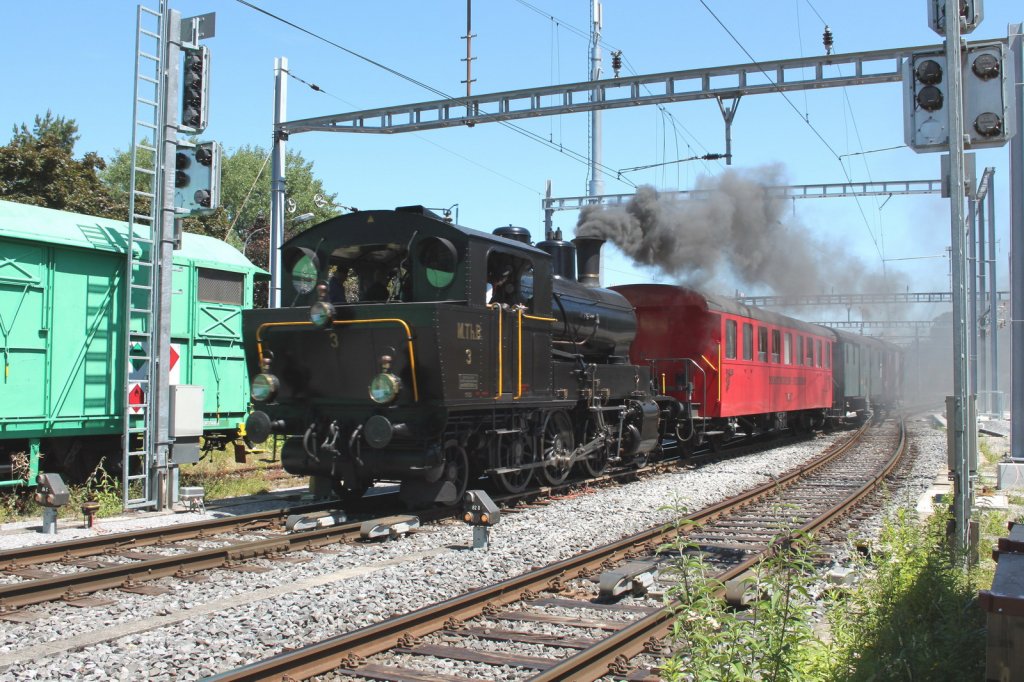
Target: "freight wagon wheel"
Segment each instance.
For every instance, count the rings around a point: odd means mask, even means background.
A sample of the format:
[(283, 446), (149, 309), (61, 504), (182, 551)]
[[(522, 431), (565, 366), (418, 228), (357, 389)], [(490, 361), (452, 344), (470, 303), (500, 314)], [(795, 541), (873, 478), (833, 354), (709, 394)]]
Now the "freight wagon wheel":
[(561, 483), (567, 478), (571, 468), (570, 456), (574, 448), (574, 443), (572, 423), (567, 413), (563, 411), (554, 411), (547, 416), (542, 431), (542, 444), (541, 459), (545, 464), (539, 469), (541, 480), (553, 486)]
[[(609, 451), (606, 444), (598, 450), (591, 453), (589, 457), (579, 462), (579, 467), (583, 474), (588, 477), (596, 477), (601, 475), (607, 469), (609, 457)], [(580, 445), (584, 445), (594, 440), (597, 436), (597, 430), (596, 425), (593, 419), (587, 418), (584, 422), (581, 432)]]
[[(521, 435), (515, 438), (502, 438), (498, 451), (498, 468), (512, 468), (521, 466), (529, 460), (529, 448), (525, 437)], [(507, 493), (514, 494), (524, 491), (529, 484), (532, 473), (532, 469), (524, 469), (513, 472), (492, 474), (492, 479), (499, 488)]]

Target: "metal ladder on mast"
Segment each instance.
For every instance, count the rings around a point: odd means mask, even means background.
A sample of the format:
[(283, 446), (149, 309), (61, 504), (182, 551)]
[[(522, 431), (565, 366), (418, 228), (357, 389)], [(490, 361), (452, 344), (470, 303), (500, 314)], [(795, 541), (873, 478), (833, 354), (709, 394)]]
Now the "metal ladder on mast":
[(159, 0), (159, 10), (138, 5), (129, 199), (129, 227), (126, 247), (124, 353), (122, 473), (123, 503), (126, 509), (150, 508), (157, 506), (155, 458), (155, 417), (153, 403), (154, 374), (157, 370), (153, 355), (155, 326), (154, 305), (159, 284), (160, 250), (154, 239), (160, 232), (157, 222), (161, 217), (162, 193), (160, 168), (163, 164), (164, 80), (165, 30), (166, 0)]

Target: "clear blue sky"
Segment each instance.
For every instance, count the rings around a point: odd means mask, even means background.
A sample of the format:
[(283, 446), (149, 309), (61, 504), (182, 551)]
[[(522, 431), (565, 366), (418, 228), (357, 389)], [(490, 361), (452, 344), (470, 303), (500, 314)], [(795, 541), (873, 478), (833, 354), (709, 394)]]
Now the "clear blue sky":
[[(418, 203), (437, 208), (457, 204), (461, 224), (485, 230), (510, 223), (531, 228), (536, 239), (542, 238), (541, 196), (550, 178), (556, 196), (586, 194), (588, 166), (495, 123), (481, 126), (391, 136), (313, 133), (292, 136), (288, 148), (302, 153), (341, 204), (367, 209)], [(831, 2), (824, 0), (772, 2), (705, 0), (735, 40), (699, 1), (605, 0), (603, 42), (624, 52), (627, 75), (750, 62), (744, 48), (758, 61), (822, 54), (823, 21), (832, 26), (836, 53), (939, 43), (939, 37), (928, 28), (926, 0)], [(130, 145), (135, 2), (6, 1), (0, 11), (6, 29), (0, 52), (6, 65), (0, 122), (9, 128), (47, 110), (76, 119), (82, 132), (76, 154), (95, 151), (106, 157)], [(324, 89), (318, 94), (294, 79), (289, 82), (288, 119), (430, 100), (436, 95), (234, 1), (172, 0), (183, 16), (217, 12), (217, 36), (208, 42), (213, 64), (211, 124), (203, 138), (220, 140), (230, 150), (246, 144), (269, 148), (273, 113), (273, 58), (287, 56), (292, 74)], [(794, 108), (779, 94), (746, 97), (740, 104), (733, 128), (734, 168), (782, 164), (790, 183), (845, 182), (841, 161), (815, 134), (815, 129), (839, 156), (903, 144), (902, 88), (899, 84), (789, 93)], [(334, 42), (450, 94), (464, 93), (466, 2), (373, 2), (252, 0), (260, 6)], [(476, 0), (473, 9), (474, 91), (482, 93), (588, 79), (588, 54), (589, 0)], [(874, 269), (883, 260), (943, 254), (949, 242), (948, 202), (941, 198), (893, 198), (889, 200), (810, 200), (793, 203), (793, 216), (820, 238), (840, 240)], [(604, 164), (617, 169), (724, 150), (724, 125), (714, 100), (668, 105), (671, 119), (656, 107), (614, 110), (604, 113)], [(897, 150), (842, 158), (854, 181), (938, 178), (939, 155)], [(556, 144), (587, 155), (587, 114), (518, 122)], [(1008, 248), (1008, 156), (1003, 148), (978, 153), (978, 168), (995, 165), (1000, 268), (1005, 278)], [(688, 189), (701, 174), (721, 172), (721, 163), (691, 162), (627, 175), (633, 181), (667, 189)], [(984, 23), (969, 39), (1005, 37), (1008, 23), (1024, 20), (1024, 6), (1015, 0), (986, 0)], [(948, 259), (889, 262), (910, 274), (912, 291), (948, 289)], [(657, 275), (632, 268), (620, 255), (606, 259), (607, 283), (647, 280)], [(631, 186), (606, 176), (605, 192), (630, 192)], [(571, 233), (576, 215), (556, 213), (556, 225)]]

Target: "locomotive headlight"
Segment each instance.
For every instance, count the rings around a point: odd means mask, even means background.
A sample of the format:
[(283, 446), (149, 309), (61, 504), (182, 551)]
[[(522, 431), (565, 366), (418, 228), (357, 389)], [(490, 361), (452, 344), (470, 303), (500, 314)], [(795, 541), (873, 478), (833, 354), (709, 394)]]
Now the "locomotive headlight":
[(369, 385), (369, 395), (373, 401), (379, 404), (386, 404), (394, 401), (401, 389), (401, 380), (396, 376), (388, 372), (382, 372), (373, 377)]
[(330, 302), (323, 300), (319, 300), (311, 305), (309, 313), (310, 320), (314, 326), (320, 329), (327, 328), (334, 320), (335, 312), (335, 308)]
[(251, 396), (253, 400), (260, 402), (266, 402), (272, 399), (277, 393), (279, 386), (279, 381), (274, 375), (266, 373), (261, 373), (254, 378), (251, 385)]

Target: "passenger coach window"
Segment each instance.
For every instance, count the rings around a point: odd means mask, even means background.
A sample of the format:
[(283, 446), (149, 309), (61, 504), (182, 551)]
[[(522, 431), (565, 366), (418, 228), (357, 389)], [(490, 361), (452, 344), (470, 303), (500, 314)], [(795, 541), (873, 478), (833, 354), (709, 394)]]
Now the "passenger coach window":
[(798, 335), (797, 340), (798, 342), (796, 360), (796, 364), (800, 365), (804, 365), (804, 337)]
[(810, 367), (814, 367), (814, 341), (809, 336), (806, 340), (806, 365)]
[(832, 364), (832, 343), (825, 343), (825, 356), (824, 360), (826, 368), (831, 368)]
[(816, 340), (816, 367), (822, 367), (822, 340)]
[(753, 329), (752, 325), (748, 323), (743, 323), (743, 360), (753, 360)]
[(786, 333), (784, 339), (784, 364), (792, 364), (792, 337), (791, 333)]
[(762, 362), (767, 362), (768, 356), (768, 330), (763, 327), (758, 327), (758, 360)]
[(726, 320), (726, 340), (725, 357), (728, 359), (736, 359), (736, 346), (737, 324), (736, 320)]
[(780, 362), (781, 333), (777, 330), (772, 330), (772, 362), (776, 363)]

